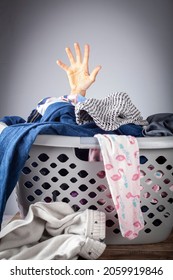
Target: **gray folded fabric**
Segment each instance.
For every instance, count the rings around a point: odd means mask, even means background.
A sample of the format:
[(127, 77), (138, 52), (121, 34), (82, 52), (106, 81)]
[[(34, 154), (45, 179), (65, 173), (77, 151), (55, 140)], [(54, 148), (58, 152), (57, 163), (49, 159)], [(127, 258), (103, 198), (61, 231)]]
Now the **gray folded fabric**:
[(74, 212), (70, 206), (67, 203), (59, 202), (46, 203), (42, 202), (38, 202), (30, 206), (28, 213), (25, 219), (19, 220), (15, 220), (7, 225), (0, 233), (0, 259), (21, 260), (49, 260), (58, 259), (65, 260), (69, 259), (71, 260), (76, 259), (80, 256), (86, 259), (97, 259), (103, 252), (106, 246), (103, 242), (105, 238), (105, 215), (103, 212), (91, 210), (87, 210), (79, 212)]
[(149, 124), (143, 129), (143, 135), (146, 136), (172, 136), (173, 134), (173, 113), (160, 113), (158, 114), (154, 114), (148, 117), (147, 120)]

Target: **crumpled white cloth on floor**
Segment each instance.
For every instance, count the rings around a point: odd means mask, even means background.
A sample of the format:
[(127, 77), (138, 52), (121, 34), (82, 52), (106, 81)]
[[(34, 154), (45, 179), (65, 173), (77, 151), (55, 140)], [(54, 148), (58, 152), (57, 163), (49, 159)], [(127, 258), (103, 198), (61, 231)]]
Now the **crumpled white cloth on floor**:
[(63, 260), (72, 260), (76, 259), (80, 256), (86, 259), (97, 259), (103, 252), (106, 246), (103, 242), (105, 238), (105, 213), (98, 211), (88, 209), (80, 212), (74, 212), (72, 208), (67, 203), (59, 202), (46, 203), (42, 202), (38, 202), (31, 205), (25, 219), (21, 219), (15, 220), (8, 224), (0, 233), (0, 259), (21, 260), (56, 260), (54, 259)]

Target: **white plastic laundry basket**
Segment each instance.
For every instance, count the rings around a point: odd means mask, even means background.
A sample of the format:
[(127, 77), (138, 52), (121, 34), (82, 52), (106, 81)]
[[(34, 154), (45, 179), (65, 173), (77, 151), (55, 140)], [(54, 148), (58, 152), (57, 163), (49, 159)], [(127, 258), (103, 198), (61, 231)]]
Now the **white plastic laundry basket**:
[(32, 146), (27, 162), (21, 173), (16, 191), (19, 205), (25, 214), (26, 214), (30, 204), (40, 201), (50, 202), (53, 201), (62, 201), (68, 203), (76, 211), (84, 210), (87, 208), (102, 211), (106, 213), (106, 244), (133, 244), (156, 243), (165, 240), (169, 235), (173, 227), (173, 137), (169, 137), (137, 138), (140, 150), (141, 184), (141, 207), (145, 222), (145, 226), (137, 238), (131, 241), (122, 237), (119, 227), (117, 214), (112, 201), (104, 170), (103, 162), (88, 162), (83, 156), (92, 148), (99, 148), (97, 140), (93, 137), (79, 137), (39, 135)]

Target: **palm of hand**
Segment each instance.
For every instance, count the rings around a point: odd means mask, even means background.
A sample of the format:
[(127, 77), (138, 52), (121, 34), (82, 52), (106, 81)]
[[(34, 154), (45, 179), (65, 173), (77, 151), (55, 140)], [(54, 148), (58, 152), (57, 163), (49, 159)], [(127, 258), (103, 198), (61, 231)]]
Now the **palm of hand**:
[(97, 66), (89, 75), (88, 67), (89, 53), (89, 46), (85, 44), (84, 57), (82, 62), (82, 59), (79, 44), (75, 43), (74, 45), (76, 54), (76, 59), (74, 59), (73, 55), (70, 49), (66, 47), (66, 52), (68, 56), (69, 60), (71, 64), (72, 65), (68, 66), (59, 60), (58, 59), (57, 63), (62, 69), (66, 71), (69, 81), (71, 89), (71, 94), (79, 93), (85, 96), (87, 90), (95, 80), (96, 77), (98, 73), (101, 68), (101, 66)]
[(70, 85), (72, 91), (80, 92), (82, 91), (86, 91), (94, 81), (93, 82), (89, 74), (84, 68), (82, 65), (76, 65), (71, 67), (70, 67), (67, 73)]

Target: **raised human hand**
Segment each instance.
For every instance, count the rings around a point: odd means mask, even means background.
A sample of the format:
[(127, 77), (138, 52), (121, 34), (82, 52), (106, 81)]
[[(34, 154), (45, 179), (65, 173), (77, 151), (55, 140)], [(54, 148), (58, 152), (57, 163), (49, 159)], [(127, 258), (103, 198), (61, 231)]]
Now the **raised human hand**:
[(84, 56), (82, 60), (82, 57), (80, 47), (78, 43), (74, 43), (74, 47), (76, 56), (76, 60), (74, 57), (72, 53), (70, 48), (65, 49), (71, 65), (69, 67), (60, 60), (57, 60), (57, 63), (67, 74), (71, 89), (71, 94), (74, 94), (79, 93), (84, 96), (86, 95), (86, 91), (95, 81), (97, 75), (101, 68), (101, 66), (97, 66), (89, 75), (89, 69), (88, 65), (90, 48), (88, 44), (87, 43), (84, 47)]

